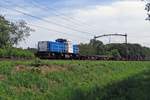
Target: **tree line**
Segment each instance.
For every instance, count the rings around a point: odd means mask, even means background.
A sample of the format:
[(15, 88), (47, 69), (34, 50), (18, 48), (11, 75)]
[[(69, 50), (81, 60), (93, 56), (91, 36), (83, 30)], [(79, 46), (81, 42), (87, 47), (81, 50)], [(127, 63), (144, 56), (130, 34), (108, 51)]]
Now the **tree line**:
[(104, 55), (111, 56), (115, 59), (121, 59), (136, 60), (150, 60), (150, 48), (141, 46), (140, 44), (131, 44), (119, 43), (105, 44), (102, 42), (98, 40), (93, 39), (88, 43), (84, 43), (86, 44), (81, 43), (79, 46), (80, 50), (80, 54), (83, 55)]

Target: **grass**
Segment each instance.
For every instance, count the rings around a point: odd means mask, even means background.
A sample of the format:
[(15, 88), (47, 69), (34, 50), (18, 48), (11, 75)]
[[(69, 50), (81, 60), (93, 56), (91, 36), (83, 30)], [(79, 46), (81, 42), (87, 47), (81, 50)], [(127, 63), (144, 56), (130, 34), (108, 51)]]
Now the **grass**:
[(25, 62), (17, 61), (1, 61), (0, 64), (0, 100), (39, 100), (149, 100), (150, 98), (150, 62), (115, 62), (111, 61), (107, 62), (103, 61), (65, 61), (60, 60), (56, 61), (40, 61), (40, 66), (34, 66), (36, 61), (23, 61)]

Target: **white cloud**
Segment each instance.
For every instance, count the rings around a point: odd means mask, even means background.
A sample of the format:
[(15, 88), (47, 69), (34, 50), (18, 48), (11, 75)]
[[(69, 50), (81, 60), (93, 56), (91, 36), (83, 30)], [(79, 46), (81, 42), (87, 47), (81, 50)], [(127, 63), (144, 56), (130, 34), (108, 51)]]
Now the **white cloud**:
[[(54, 16), (52, 17), (50, 16), (44, 19), (56, 22), (60, 24), (67, 25), (68, 27), (72, 27), (82, 30), (87, 31), (91, 31), (89, 32), (93, 33), (93, 37), (88, 35), (88, 34), (81, 33), (65, 29), (66, 28), (59, 27), (55, 25), (51, 25), (47, 23), (41, 21), (33, 22), (31, 23), (49, 28), (67, 33), (69, 35), (64, 35), (60, 33), (52, 32), (38, 28), (35, 33), (32, 33), (30, 38), (27, 40), (26, 45), (31, 47), (36, 45), (38, 40), (53, 40), (56, 38), (60, 37), (64, 38), (68, 38), (79, 43), (80, 42), (86, 42), (90, 41), (83, 38), (84, 37), (89, 39), (94, 37), (94, 34), (98, 35), (110, 33), (127, 33), (129, 37), (128, 38), (130, 43), (139, 43), (150, 47), (150, 31), (149, 26), (150, 28), (150, 22), (145, 21), (146, 15), (146, 11), (145, 13), (144, 8), (145, 4), (139, 1), (132, 1), (127, 0), (123, 1), (116, 1), (111, 4), (107, 5), (101, 5), (93, 6), (88, 8), (73, 10), (69, 16), (76, 18), (74, 19), (79, 19), (83, 22), (89, 24), (87, 25), (81, 25), (77, 27), (77, 26), (70, 25), (71, 23), (58, 19), (58, 17)], [(120, 42), (125, 42), (119, 37), (114, 37), (112, 38), (113, 42), (119, 41)], [(108, 40), (108, 36), (106, 40), (106, 38), (99, 39), (107, 43), (109, 39)], [(91, 25), (91, 30), (88, 25)], [(79, 36), (77, 37), (73, 36), (75, 35)]]

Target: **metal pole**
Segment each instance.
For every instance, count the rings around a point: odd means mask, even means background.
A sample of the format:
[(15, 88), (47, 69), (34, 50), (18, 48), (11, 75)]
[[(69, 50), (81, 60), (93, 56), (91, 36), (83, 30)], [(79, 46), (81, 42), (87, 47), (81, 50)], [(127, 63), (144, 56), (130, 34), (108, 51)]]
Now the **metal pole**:
[(126, 50), (126, 60), (128, 60), (128, 46), (127, 43), (128, 45), (127, 34), (125, 34), (125, 38)]
[(94, 40), (96, 40), (96, 36), (94, 36)]
[(125, 41), (126, 45), (128, 42), (127, 38), (127, 34), (125, 34)]

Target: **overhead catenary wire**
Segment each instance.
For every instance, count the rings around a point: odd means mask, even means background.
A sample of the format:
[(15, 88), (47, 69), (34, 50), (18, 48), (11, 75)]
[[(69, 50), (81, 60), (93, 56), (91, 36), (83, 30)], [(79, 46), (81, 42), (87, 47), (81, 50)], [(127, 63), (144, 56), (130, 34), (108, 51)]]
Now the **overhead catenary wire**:
[[(42, 26), (31, 24), (28, 25), (40, 28), (45, 29), (46, 29), (46, 30), (55, 32), (61, 34), (59, 33), (66, 34), (68, 36), (69, 35), (77, 37), (83, 39), (89, 40), (89, 38), (78, 36), (80, 35), (74, 34), (70, 34), (56, 30), (48, 28)], [(21, 13), (23, 12), (16, 10), (10, 9), (6, 7), (2, 7), (7, 9), (10, 10), (12, 10), (19, 13)], [(23, 14), (27, 14), (25, 13), (23, 13)], [(1, 7), (3, 6), (0, 6)]]
[[(59, 13), (56, 9), (49, 7), (47, 7), (43, 5), (41, 7), (40, 3), (39, 5), (37, 1), (33, 0), (32, 1), (32, 6), (34, 7), (38, 7), (36, 8), (43, 10), (43, 11), (47, 10), (45, 11), (50, 11), (51, 10), (55, 16), (57, 16), (59, 19), (64, 20), (69, 23), (74, 25), (75, 26), (81, 27), (81, 25), (84, 26), (86, 26), (86, 24), (81, 24), (79, 20), (78, 22), (74, 20), (68, 16), (64, 15), (66, 14)], [(90, 26), (90, 28), (91, 28), (91, 27)]]
[[(46, 9), (46, 11), (49, 10), (51, 10), (46, 7), (42, 7), (36, 2), (37, 1), (33, 2), (35, 0), (32, 0), (32, 5), (32, 6), (37, 7), (37, 8), (45, 11)], [(53, 14), (57, 16), (58, 16), (62, 19), (66, 21), (72, 22), (74, 24), (80, 24), (78, 23), (77, 23), (70, 21), (69, 16), (67, 19), (67, 16), (63, 15), (65, 16), (61, 16), (58, 12), (54, 12), (57, 14)], [(22, 6), (18, 5), (19, 8), (22, 8)], [(8, 2), (8, 1), (5, 0), (5, 2), (9, 3)], [(51, 7), (51, 9), (52, 9), (52, 8)], [(53, 8), (53, 10), (54, 10), (54, 9)]]
[[(56, 30), (42, 26), (38, 25), (35, 25), (35, 23), (33, 24), (34, 23), (30, 24), (32, 23), (27, 23), (27, 25), (31, 25), (29, 26), (39, 28), (46, 30), (50, 32), (54, 32), (60, 34), (66, 34), (64, 35), (69, 36), (71, 35), (69, 33)], [(71, 36), (75, 36), (75, 37), (87, 40), (89, 40), (89, 38), (79, 36), (76, 34), (72, 34)]]
[[(45, 27), (33, 24), (29, 23), (28, 24), (28, 25), (39, 28), (48, 30), (49, 31), (55, 32), (60, 34), (64, 34), (68, 36), (70, 34), (56, 30)], [(83, 37), (80, 36), (81, 40), (82, 39), (86, 39), (87, 40), (89, 38)], [(73, 36), (78, 37), (80, 37), (78, 35), (72, 34)]]
[[(93, 36), (91, 33), (83, 31), (69, 27), (61, 24), (59, 24), (55, 22), (41, 18), (37, 16), (31, 14), (18, 10), (14, 8), (9, 9), (8, 7), (3, 7), (5, 6), (0, 5), (0, 7), (14, 11), (22, 14), (33, 18), (47, 23), (52, 24), (57, 26), (62, 27), (69, 30), (75, 31), (81, 33), (85, 33), (87, 36), (87, 34)], [(8, 3), (7, 0), (6, 2)], [(5, 1), (4, 0), (4, 2), (5, 2)]]
[(48, 7), (44, 5), (43, 4), (41, 8), (41, 4), (38, 4), (40, 3), (36, 0), (32, 0), (32, 5), (42, 9), (45, 10), (50, 10), (54, 12), (56, 16), (58, 16), (63, 19), (73, 23), (77, 25), (88, 26), (88, 28), (94, 28), (93, 25), (90, 25), (85, 22), (83, 22), (83, 21), (73, 17), (69, 16), (67, 16), (63, 13), (59, 12), (53, 7)]

